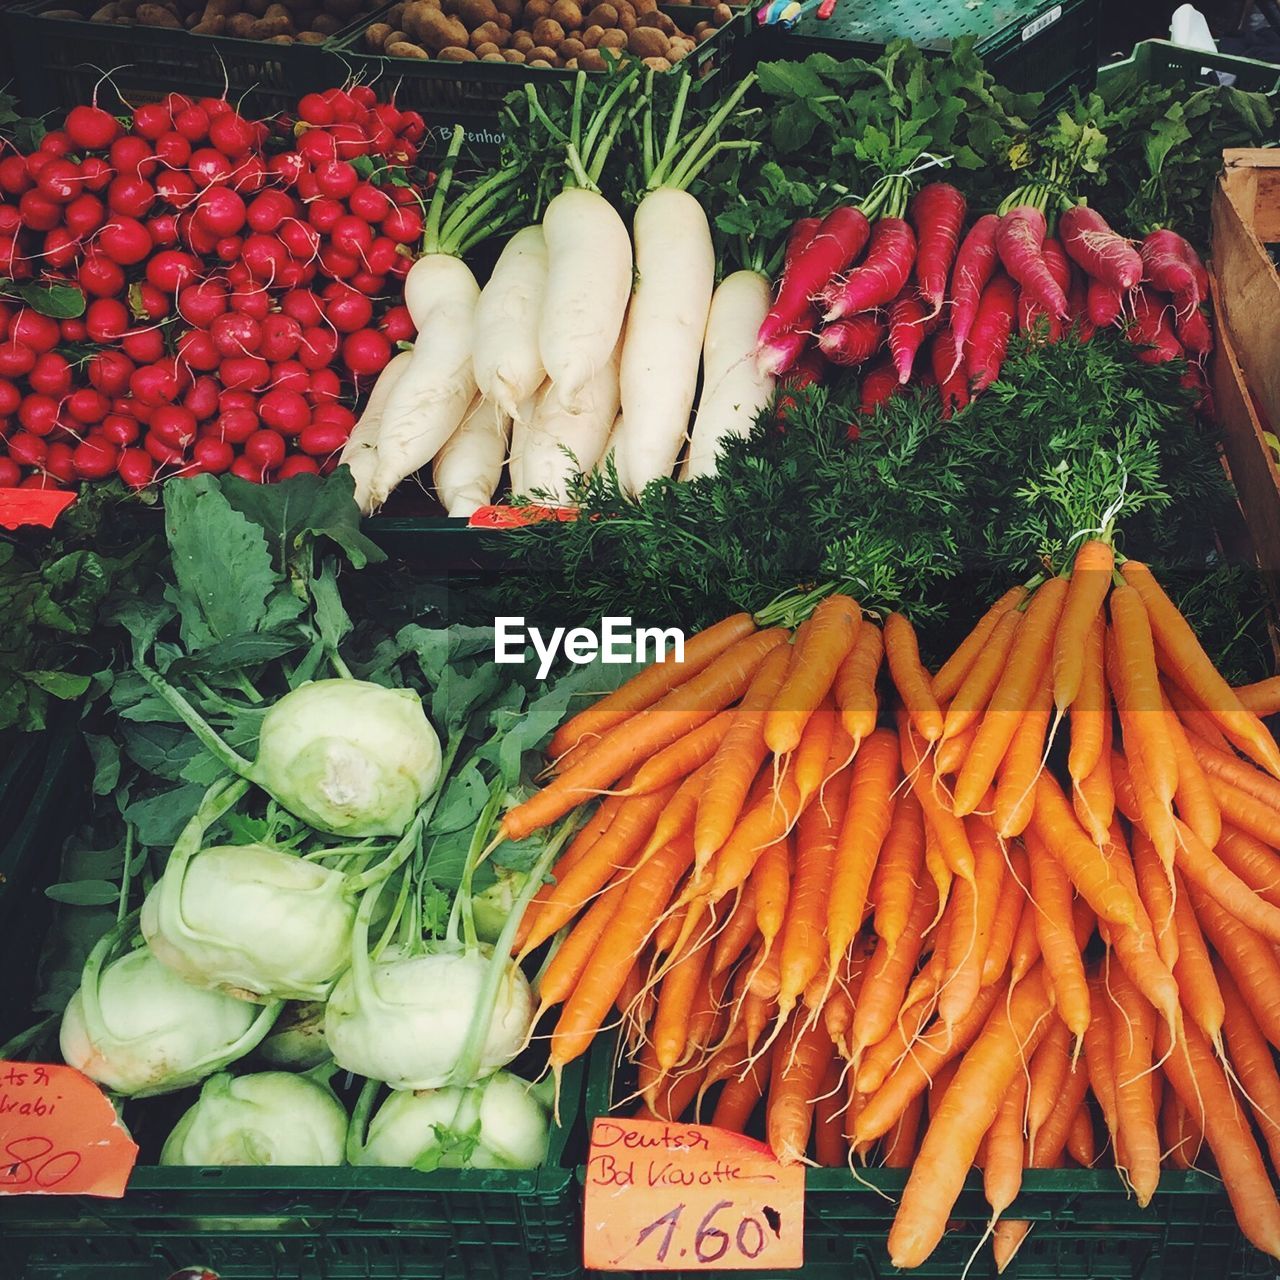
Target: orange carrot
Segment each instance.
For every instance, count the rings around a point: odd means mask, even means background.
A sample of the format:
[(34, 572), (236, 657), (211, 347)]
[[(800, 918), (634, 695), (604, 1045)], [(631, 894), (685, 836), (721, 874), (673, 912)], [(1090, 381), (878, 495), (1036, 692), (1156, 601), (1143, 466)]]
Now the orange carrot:
[(743, 954), (754, 937), (757, 929), (756, 906), (756, 882), (751, 878), (739, 891), (731, 910), (715, 940), (710, 971), (714, 976), (731, 968)]
[(982, 617), (958, 648), (933, 677), (933, 691), (940, 704), (954, 698), (977, 657), (986, 649), (990, 636), (1003, 616), (1020, 608), (1027, 598), (1029, 589), (1020, 585), (1005, 592)]
[(1271, 1049), (1225, 967), (1220, 964), (1215, 967), (1225, 1009), (1224, 1029), (1231, 1063), (1242, 1091), (1248, 1100), (1269, 1151), (1273, 1168), (1280, 1168), (1280, 1079)]
[(870, 1048), (856, 1071), (856, 1082), (860, 1091), (869, 1094), (876, 1092), (890, 1076), (931, 1015), (931, 1003), (926, 998), (915, 1003), (906, 1005), (888, 1036)]
[(835, 851), (826, 909), (826, 933), (829, 965), (835, 967), (861, 925), (875, 863), (890, 828), (893, 808), (893, 793), (898, 780), (899, 742), (891, 730), (876, 730), (861, 748), (853, 763)]
[(840, 1059), (830, 1053), (827, 1065), (819, 1086), (814, 1115), (814, 1146), (816, 1162), (820, 1167), (843, 1168), (846, 1161), (846, 1142), (844, 1136), (844, 1115), (846, 1104), (842, 1087)]
[(1132, 850), (1136, 877), (1143, 906), (1152, 924), (1161, 956), (1171, 969), (1176, 963), (1178, 958), (1178, 940), (1174, 920), (1173, 880), (1166, 872), (1149, 837), (1139, 826), (1133, 827)]
[(1206, 1040), (1195, 1026), (1186, 1026), (1181, 1044), (1171, 1045), (1168, 1030), (1160, 1025), (1156, 1047), (1160, 1057), (1166, 1057), (1164, 1072), (1193, 1118), (1199, 1121), (1215, 1158), (1242, 1234), (1258, 1248), (1273, 1256), (1280, 1256), (1280, 1207), (1247, 1120), (1237, 1102), (1230, 1085)]
[[(963, 824), (955, 811), (945, 804), (937, 791), (934, 781), (924, 770), (924, 753), (904, 711), (898, 711), (898, 724), (902, 767), (924, 812), (927, 828), (933, 832), (938, 849), (951, 872), (962, 879), (971, 880), (974, 873), (974, 857)], [(926, 862), (929, 847), (926, 843)]]
[(792, 778), (784, 775), (775, 793), (770, 788), (747, 808), (729, 839), (709, 864), (710, 884), (706, 893), (713, 902), (743, 885), (766, 849), (780, 840), (790, 831), (801, 811), (798, 791)]
[(1251, 713), (1261, 718), (1280, 712), (1280, 675), (1253, 684), (1237, 687), (1234, 691), (1242, 706)]
[(988, 642), (978, 654), (946, 710), (942, 740), (950, 741), (978, 724), (999, 682), (1024, 615), (1016, 609), (1004, 614), (998, 621)]
[(890, 613), (885, 621), (883, 635), (886, 657), (893, 682), (916, 731), (930, 744), (942, 737), (943, 727), (942, 714), (933, 691), (931, 678), (921, 662), (916, 633), (910, 622), (900, 613)]
[(1052, 717), (1052, 691), (1047, 667), (1032, 702), (1017, 728), (999, 769), (994, 808), (996, 829), (1002, 838), (1009, 839), (1021, 834), (1027, 828), (1035, 801), (1035, 783), (1044, 766), (1046, 739)]
[[(847, 763), (854, 753), (852, 743), (841, 727), (840, 746), (836, 742), (836, 730), (839, 720), (832, 694), (828, 692), (818, 709), (814, 711), (807, 724), (790, 762), (802, 803), (806, 805), (835, 771)], [(831, 758), (839, 750), (838, 758)]]
[(1175, 874), (1177, 892), (1174, 904), (1174, 930), (1177, 939), (1178, 957), (1173, 970), (1185, 1011), (1215, 1045), (1220, 1042), (1224, 1016), (1224, 1002), (1200, 924), (1181, 875)]
[(935, 904), (932, 892), (922, 891), (915, 896), (906, 929), (900, 935), (896, 946), (891, 947), (883, 937), (879, 940), (869, 963), (852, 1016), (852, 1054), (856, 1059), (868, 1047), (881, 1041), (891, 1032), (922, 948), (924, 931), (934, 914)]
[(1171, 874), (1176, 856), (1177, 834), (1172, 811), (1160, 804), (1149, 784), (1143, 762), (1134, 749), (1130, 747), (1128, 759), (1112, 752), (1111, 767), (1117, 804), (1124, 816), (1150, 836), (1167, 875)]
[(739, 1133), (745, 1130), (747, 1123), (763, 1096), (766, 1083), (769, 1079), (774, 1048), (770, 1045), (751, 1065), (743, 1075), (727, 1079), (718, 1099), (711, 1122), (716, 1127)]
[(1081, 692), (1087, 658), (1086, 640), (1101, 614), (1102, 606), (1111, 587), (1115, 556), (1109, 543), (1099, 539), (1089, 539), (1081, 543), (1073, 563), (1069, 588), (1054, 642), (1052, 656), (1052, 696), (1059, 715), (1065, 714)]
[(1018, 846), (1007, 849), (1007, 873), (1002, 882), (982, 973), (982, 985), (986, 986), (1002, 978), (1009, 965), (1015, 938), (1027, 901), (1026, 892), (1030, 882), (1026, 850)]
[(1062, 866), (1076, 888), (1102, 920), (1119, 924), (1131, 924), (1135, 922), (1137, 904), (1128, 888), (1118, 881), (1105, 855), (1085, 835), (1059, 786), (1050, 774), (1042, 773), (1037, 783), (1036, 804), (1029, 830)]
[(1105, 843), (1115, 810), (1115, 790), (1112, 768), (1113, 732), (1109, 709), (1103, 728), (1101, 751), (1092, 770), (1080, 780), (1073, 780), (1072, 806), (1077, 817), (1095, 844)]
[(804, 1158), (813, 1122), (814, 1103), (831, 1050), (830, 1040), (820, 1026), (804, 1024), (798, 1019), (793, 1022), (790, 1033), (773, 1057), (766, 1114), (766, 1140), (782, 1165), (798, 1163)]
[(753, 782), (768, 752), (764, 738), (765, 718), (787, 676), (792, 653), (787, 646), (779, 646), (772, 651), (757, 670), (736, 712), (734, 722), (709, 765), (698, 797), (694, 837), (698, 865), (703, 865), (728, 837), (742, 810)]
[(993, 780), (1021, 720), (1030, 704), (1050, 655), (1052, 643), (1068, 586), (1066, 579), (1054, 578), (1037, 589), (1030, 601), (1003, 673), (980, 725), (973, 748), (957, 776), (953, 807), (957, 815), (969, 814), (977, 807)]
[(1030, 1080), (1028, 1089), (1026, 1111), (1026, 1124), (1028, 1140), (1034, 1145), (1037, 1134), (1049, 1118), (1058, 1100), (1071, 1065), (1072, 1032), (1057, 1014), (1051, 1015), (1049, 1028), (1030, 1064)]
[(1200, 707), (1190, 695), (1168, 674), (1165, 661), (1157, 650), (1157, 660), (1161, 664), (1162, 680), (1162, 689), (1187, 731), (1202, 741), (1225, 753), (1233, 753), (1232, 745), (1212, 716)]
[(1245, 708), (1204, 651), (1190, 625), (1164, 592), (1145, 564), (1129, 559), (1121, 568), (1122, 575), (1142, 596), (1154, 636), (1176, 679), (1228, 735), (1243, 743), (1249, 755), (1276, 777), (1280, 777), (1280, 749), (1258, 717)]
[(924, 848), (923, 813), (914, 794), (909, 791), (900, 795), (894, 805), (892, 820), (877, 862), (870, 893), (875, 906), (874, 922), (876, 933), (892, 950), (907, 927), (923, 870)]
[(1280, 1046), (1280, 963), (1274, 949), (1195, 885), (1187, 885), (1187, 891), (1204, 934), (1232, 976), (1240, 993), (1267, 1039), (1274, 1045)]
[(1115, 1069), (1115, 1032), (1112, 1003), (1109, 998), (1104, 980), (1098, 972), (1089, 976), (1091, 1021), (1085, 1035), (1084, 1065), (1088, 1075), (1089, 1086), (1098, 1102), (1113, 1147), (1117, 1147), (1119, 1134)]
[(750, 614), (740, 613), (729, 617), (688, 639), (684, 646), (684, 662), (664, 661), (647, 667), (615, 691), (566, 721), (556, 732), (548, 746), (548, 754), (554, 759), (574, 748), (585, 738), (597, 737), (653, 705), (672, 690), (703, 671), (729, 648), (755, 631), (755, 623)]
[(1273, 943), (1280, 943), (1280, 910), (1259, 897), (1247, 884), (1238, 877), (1184, 824), (1178, 822), (1179, 846), (1177, 856), (1178, 867), (1190, 882), (1198, 886), (1246, 926)]
[(1171, 1162), (1175, 1168), (1185, 1171), (1192, 1169), (1203, 1141), (1202, 1136), (1195, 1133), (1191, 1124), (1189, 1114), (1174, 1090), (1165, 1089), (1161, 1114), (1161, 1132), (1162, 1142)]
[(1034, 1143), (1028, 1143), (1028, 1168), (1040, 1169), (1058, 1166), (1073, 1123), (1085, 1099), (1089, 1085), (1088, 1073), (1082, 1063), (1076, 1063), (1068, 1072), (1062, 1089), (1049, 1116), (1037, 1135)]
[(924, 1096), (920, 1095), (909, 1104), (897, 1123), (886, 1137), (882, 1149), (882, 1165), (887, 1168), (909, 1168), (914, 1162), (918, 1148), (918, 1136), (924, 1108)]
[(1090, 1020), (1090, 999), (1080, 950), (1076, 942), (1072, 920), (1072, 895), (1071, 884), (1062, 865), (1046, 852), (1036, 834), (1028, 834), (1028, 846), (1033, 903), (1037, 909), (1036, 928), (1044, 965), (1052, 984), (1059, 1014), (1078, 1040), (1082, 1040)]
[(776, 1009), (776, 999), (770, 999), (759, 996), (753, 992), (748, 992), (742, 1001), (742, 1021), (747, 1034), (747, 1046), (749, 1051), (753, 1051)]
[(689, 1024), (710, 953), (709, 941), (704, 940), (682, 950), (666, 970), (661, 984), (651, 1034), (657, 1064), (664, 1073), (671, 1071), (682, 1061), (689, 1036)]
[(749, 988), (754, 994), (776, 1002), (780, 982), (780, 954), (775, 950), (766, 954), (762, 952), (749, 977)]
[(1212, 779), (1227, 783), (1271, 808), (1280, 808), (1280, 783), (1248, 762), (1240, 759), (1228, 746), (1218, 748), (1197, 735), (1189, 735), (1188, 742), (1202, 768)]
[(1032, 973), (1013, 993), (1007, 1006), (998, 1010), (964, 1059), (938, 1113), (930, 1125), (905, 1188), (888, 1239), (888, 1252), (894, 1267), (915, 1267), (929, 1257), (941, 1238), (981, 1140), (994, 1119), (1000, 1103), (1013, 1078), (1045, 1032), (1052, 999), (1041, 970)]
[(571, 995), (597, 948), (616, 912), (626, 888), (627, 880), (620, 878), (608, 886), (581, 917), (549, 961), (539, 983), (540, 1004), (545, 1008), (563, 1002)]
[(799, 629), (795, 639), (793, 659), (785, 680), (765, 718), (764, 737), (770, 751), (777, 755), (783, 755), (795, 749), (809, 719), (833, 685), (839, 668), (856, 641), (862, 618), (860, 606), (848, 596), (837, 594), (824, 599)]
[(1149, 1203), (1158, 1185), (1161, 1150), (1156, 1114), (1152, 1106), (1151, 1065), (1156, 1022), (1155, 1011), (1131, 982), (1122, 966), (1111, 967), (1109, 982), (1111, 994), (1118, 1011), (1112, 1018), (1115, 1066), (1117, 1121), (1129, 1179), (1142, 1208)]
[(1067, 1151), (1078, 1164), (1085, 1168), (1091, 1168), (1097, 1158), (1097, 1151), (1092, 1114), (1086, 1098), (1079, 1106), (1068, 1130)]
[(875, 729), (878, 716), (877, 678), (884, 655), (884, 644), (881, 631), (873, 625), (867, 624), (860, 627), (856, 641), (837, 671), (833, 692), (843, 725), (856, 745)]
[(692, 732), (681, 737), (646, 760), (637, 770), (627, 790), (634, 795), (650, 793), (672, 784), (678, 784), (693, 772), (713, 758), (733, 723), (736, 713), (735, 708), (721, 712)]
[[(832, 884), (838, 877), (834, 870), (848, 791), (839, 778), (826, 803), (811, 805), (796, 822), (795, 868), (781, 940), (779, 1003), (780, 1016), (789, 1014), (799, 996), (826, 960), (834, 974), (847, 949), (847, 945), (827, 955), (823, 942), (823, 926), (827, 917), (828, 897), (833, 895)], [(860, 764), (866, 749), (856, 758)]]
[(1248, 884), (1261, 897), (1274, 906), (1280, 906), (1280, 858), (1274, 850), (1252, 836), (1227, 824), (1215, 851), (1232, 871)]
[(1132, 757), (1135, 751), (1145, 764), (1147, 776), (1158, 800), (1166, 808), (1171, 805), (1178, 781), (1178, 767), (1162, 699), (1151, 627), (1142, 598), (1133, 587), (1119, 585), (1112, 593), (1110, 604), (1112, 627), (1107, 639), (1114, 647), (1114, 661), (1109, 662), (1108, 669), (1125, 740), (1126, 754)]
[(1178, 815), (1197, 835), (1210, 850), (1216, 846), (1221, 835), (1222, 820), (1219, 806), (1203, 768), (1193, 751), (1184, 728), (1166, 699), (1165, 706), (1169, 737), (1177, 760), (1178, 780), (1175, 796), (1175, 805)]
[(679, 880), (693, 862), (692, 838), (686, 838), (664, 849), (631, 877), (609, 928), (608, 944), (597, 948), (563, 1010), (551, 1037), (550, 1060), (553, 1067), (563, 1067), (587, 1050), (625, 981), (630, 963), (672, 895)]
[(1095, 769), (1105, 750), (1104, 736), (1110, 729), (1110, 703), (1105, 675), (1104, 647), (1105, 625), (1100, 613), (1094, 620), (1083, 641), (1081, 682), (1070, 709), (1070, 747), (1067, 766), (1074, 783), (1080, 783)]
[(924, 861), (927, 872), (934, 885), (938, 904), (937, 912), (940, 920), (948, 902), (954, 875), (943, 857), (936, 832), (926, 820), (924, 836)]
[(971, 882), (960, 881), (955, 890), (956, 920), (948, 945), (947, 977), (939, 994), (939, 1013), (945, 1023), (954, 1025), (971, 1007), (980, 989), (996, 911), (1005, 874), (1004, 857), (995, 833), (986, 819), (974, 815), (964, 820), (970, 844), (975, 854), (975, 876)]
[(1020, 1071), (1015, 1073), (1001, 1101), (988, 1133), (983, 1170), (984, 1191), (994, 1219), (999, 1217), (1015, 1200), (1021, 1187), (1025, 1150), (1023, 1123), (1027, 1086), (1026, 1075)]
[(573, 764), (535, 795), (508, 811), (501, 824), (506, 839), (518, 840), (546, 826), (613, 783), (637, 763), (700, 726), (743, 695), (754, 674), (770, 652), (786, 639), (786, 631), (777, 628), (747, 636), (716, 657), (702, 672), (677, 687), (659, 701), (607, 733)]
[[(1017, 985), (1040, 959), (1039, 940), (1036, 925), (1038, 911), (1033, 900), (1028, 896), (1020, 916), (1011, 947), (1009, 965), (1011, 982)], [(1022, 884), (1030, 886), (1029, 866)]]
[(1210, 785), (1224, 820), (1274, 848), (1280, 840), (1280, 808), (1273, 807), (1228, 782), (1218, 778), (1210, 778)]
[(746, 885), (755, 887), (755, 921), (767, 952), (783, 927), (791, 885), (792, 866), (794, 855), (790, 837), (783, 837), (765, 849), (756, 864)]
[(934, 757), (934, 769), (935, 777), (942, 777), (954, 775), (962, 765), (971, 750), (977, 734), (977, 726), (973, 725), (953, 737), (941, 739), (937, 745)]

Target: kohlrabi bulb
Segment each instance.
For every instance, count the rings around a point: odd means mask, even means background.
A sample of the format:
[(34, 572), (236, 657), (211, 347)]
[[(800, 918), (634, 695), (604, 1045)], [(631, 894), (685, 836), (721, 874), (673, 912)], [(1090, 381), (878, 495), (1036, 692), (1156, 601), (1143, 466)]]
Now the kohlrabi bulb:
[(356, 903), (347, 893), (344, 874), (286, 852), (256, 845), (208, 847), (179, 865), (171, 865), (146, 897), (141, 914), (141, 932), (155, 956), (190, 982), (248, 999), (322, 999), (349, 960)]
[(441, 750), (439, 740), (426, 717), (419, 696), (409, 689), (389, 689), (373, 683), (349, 679), (330, 679), (305, 684), (277, 701), (264, 716), (252, 778), (284, 806), (322, 832), (355, 836), (401, 835), (441, 778)]
[[(473, 1014), (479, 1006), (491, 949), (475, 948), (467, 950), (442, 950), (413, 957), (389, 948), (381, 960), (370, 965), (368, 990), (353, 969), (346, 972), (333, 989), (326, 1009), (325, 1032), (334, 1060), (341, 1068), (400, 1089), (435, 1089), (447, 1084), (462, 1054)], [(478, 1078), (509, 1063), (523, 1047), (532, 1021), (533, 999), (529, 984), (519, 967), (509, 963), (504, 969), (480, 1058)]]
[(330, 1054), (324, 1031), (325, 1004), (321, 1002), (289, 1003), (284, 1008), (270, 1032), (259, 1046), (257, 1057), (273, 1068), (296, 1071), (310, 1070), (329, 1058)]
[(473, 921), (477, 936), (481, 942), (496, 943), (515, 905), (515, 901), (527, 879), (527, 873), (499, 869), (496, 881), (472, 898)]
[(249, 1052), (269, 1029), (275, 1011), (189, 984), (143, 947), (123, 955), (103, 968), (92, 992), (82, 986), (68, 1004), (61, 1023), (60, 1046), (65, 1061), (111, 1091), (128, 1096), (151, 1096), (186, 1088)]
[(181, 1117), (164, 1144), (159, 1164), (186, 1166), (337, 1166), (344, 1162), (348, 1118), (345, 1110), (328, 1088), (306, 1077), (284, 1072), (266, 1072), (235, 1077), (224, 1073), (207, 1080), (196, 1103)]
[(416, 1092), (392, 1091), (370, 1123), (367, 1141), (354, 1162), (366, 1165), (417, 1167), (455, 1167), (525, 1169), (540, 1166), (548, 1155), (549, 1111), (538, 1090), (510, 1073), (500, 1071), (470, 1089), (449, 1088)]

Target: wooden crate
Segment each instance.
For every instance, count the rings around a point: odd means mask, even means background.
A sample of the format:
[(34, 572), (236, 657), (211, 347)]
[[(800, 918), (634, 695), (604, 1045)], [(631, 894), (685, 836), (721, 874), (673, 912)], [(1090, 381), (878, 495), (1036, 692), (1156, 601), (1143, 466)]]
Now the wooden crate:
[(1211, 372), (1226, 455), (1258, 558), (1274, 596), (1280, 587), (1280, 467), (1267, 437), (1280, 423), (1280, 278), (1266, 247), (1280, 241), (1280, 151), (1244, 149), (1224, 151), (1225, 170), (1213, 199), (1213, 302), (1219, 330)]

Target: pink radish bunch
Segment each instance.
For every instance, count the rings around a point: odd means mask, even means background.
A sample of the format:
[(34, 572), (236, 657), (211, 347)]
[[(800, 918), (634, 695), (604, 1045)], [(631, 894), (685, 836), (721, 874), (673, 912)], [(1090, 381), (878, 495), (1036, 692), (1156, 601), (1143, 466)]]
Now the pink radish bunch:
[[(57, 321), (17, 302), (0, 302), (0, 486), (64, 487), (117, 475), (134, 488), (168, 475), (227, 471), (256, 482), (333, 468), (355, 422), (354, 405), (415, 328), (399, 297), (422, 229), (420, 192), (388, 168), (413, 162), (426, 127), (418, 115), (378, 101), (366, 86), (306, 95), (296, 119), (246, 120), (224, 99), (194, 100), (178, 93), (138, 107), (126, 124), (94, 105), (79, 106), (28, 155), (10, 154), (0, 164), (0, 272), (12, 279), (83, 296), (83, 315)], [(97, 348), (86, 361), (68, 348), (87, 343)]]

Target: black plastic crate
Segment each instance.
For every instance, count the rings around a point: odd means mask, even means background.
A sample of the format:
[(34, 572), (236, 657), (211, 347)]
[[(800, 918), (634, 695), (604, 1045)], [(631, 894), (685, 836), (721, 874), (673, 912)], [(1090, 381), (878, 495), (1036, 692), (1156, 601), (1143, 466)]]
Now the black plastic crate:
[[(456, 124), (464, 125), (466, 150), (484, 159), (496, 156), (506, 137), (500, 111), (505, 96), (525, 85), (551, 79), (570, 81), (575, 71), (510, 64), (393, 58), (367, 52), (363, 43), (366, 27), (382, 20), (381, 12), (369, 16), (332, 41), (328, 47), (351, 77), (373, 85), (380, 97), (394, 100), (402, 108), (420, 111), (430, 128), (423, 148), (429, 154), (443, 154)], [(746, 60), (752, 32), (752, 14), (745, 8), (696, 48), (679, 66), (693, 68), (700, 103), (726, 92), (752, 67)], [(700, 21), (711, 20), (713, 9), (684, 5), (663, 8), (683, 30), (691, 31)]]
[(962, 37), (973, 37), (976, 50), (997, 82), (1016, 92), (1039, 92), (1045, 94), (1045, 111), (1055, 109), (1068, 98), (1072, 87), (1090, 90), (1096, 79), (1100, 0), (933, 0), (923, 5), (910, 0), (842, 0), (829, 20), (820, 20), (810, 12), (788, 31), (777, 25), (762, 28), (762, 58), (799, 60), (817, 51), (840, 57), (876, 58), (891, 41), (907, 37), (928, 52), (945, 53)]
[(64, 111), (97, 98), (98, 105), (117, 113), (177, 90), (195, 97), (226, 95), (249, 115), (265, 115), (294, 108), (303, 94), (342, 83), (342, 66), (319, 45), (283, 45), (148, 26), (107, 24), (43, 16), (45, 10), (66, 7), (57, 0), (31, 0), (4, 10), (2, 28), (13, 64), (15, 89), (23, 110), (32, 116)]
[[(566, 1071), (561, 1097), (562, 1128), (553, 1131), (548, 1165), (532, 1171), (442, 1170), (426, 1174), (403, 1168), (166, 1168), (138, 1165), (120, 1201), (74, 1196), (0, 1196), (0, 1278), (6, 1280), (165, 1280), (175, 1269), (204, 1264), (225, 1280), (430, 1280), (478, 1276), (518, 1280), (550, 1280), (579, 1273), (578, 1198), (571, 1159), (580, 1142), (583, 1072)], [(42, 744), (48, 752), (21, 767), (21, 788), (0, 793), (0, 817), (9, 803), (22, 806), (10, 840), (0, 848), (0, 957), (7, 979), (0, 987), (0, 1041), (27, 1027), (41, 944), (53, 911), (42, 890), (58, 876), (60, 848), (80, 820), (92, 771), (78, 733), (76, 709), (70, 708)], [(174, 1095), (184, 1104), (195, 1096)]]

